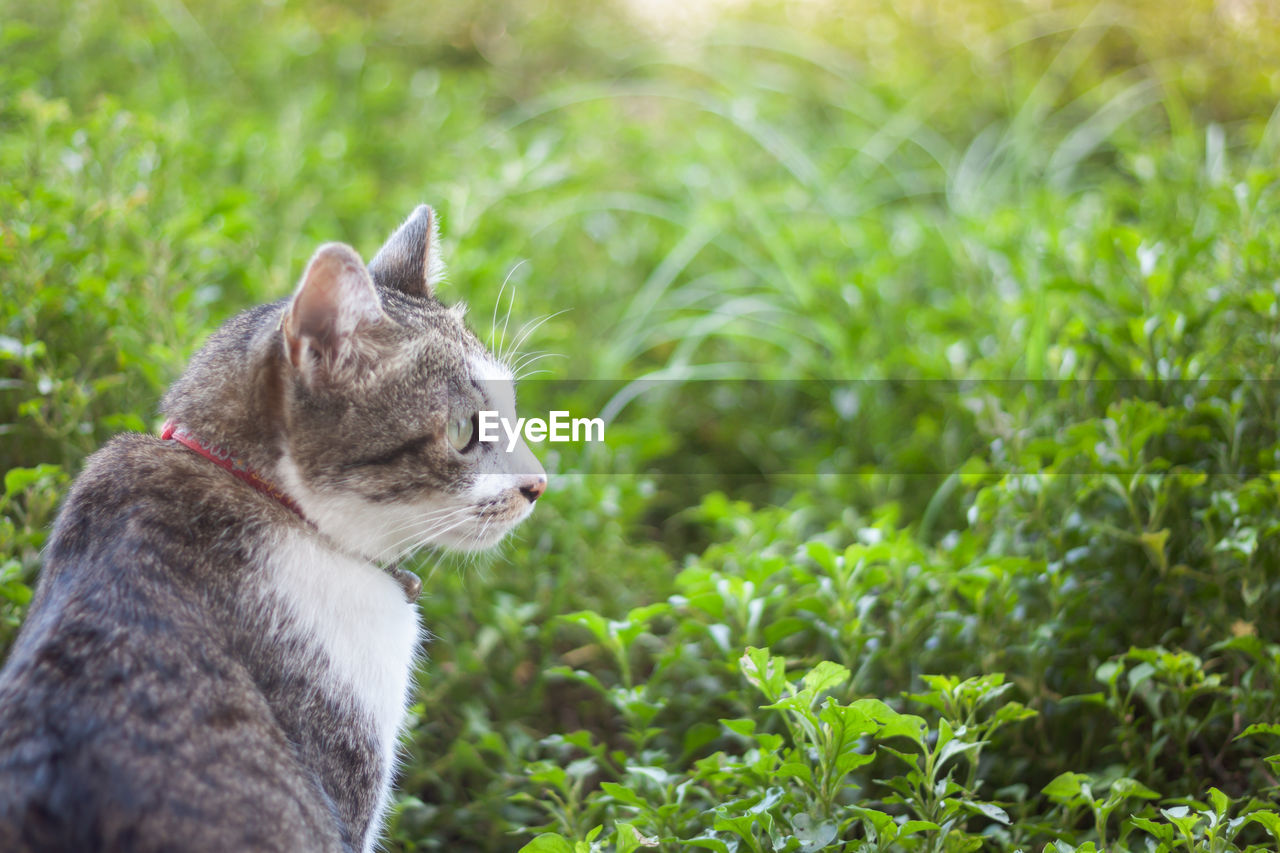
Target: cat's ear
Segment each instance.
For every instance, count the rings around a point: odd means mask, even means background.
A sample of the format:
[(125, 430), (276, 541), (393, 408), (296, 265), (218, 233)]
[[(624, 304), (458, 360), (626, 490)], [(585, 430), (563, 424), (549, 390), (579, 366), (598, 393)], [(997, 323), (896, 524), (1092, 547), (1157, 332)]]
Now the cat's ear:
[(419, 205), (408, 218), (381, 248), (369, 265), (369, 271), (378, 285), (400, 291), (408, 295), (424, 297), (433, 295), (434, 288), (444, 275), (444, 264), (440, 257), (437, 215), (428, 205)]
[(364, 326), (378, 322), (384, 315), (372, 280), (357, 252), (346, 244), (330, 243), (320, 247), (311, 258), (281, 322), (288, 360), (309, 380), (318, 364), (330, 370), (348, 362), (357, 345), (356, 333)]

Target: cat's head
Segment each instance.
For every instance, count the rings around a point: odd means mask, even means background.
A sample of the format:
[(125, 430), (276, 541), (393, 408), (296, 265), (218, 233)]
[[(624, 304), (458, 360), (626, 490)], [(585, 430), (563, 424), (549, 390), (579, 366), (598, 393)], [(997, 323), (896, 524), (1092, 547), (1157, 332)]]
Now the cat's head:
[(442, 273), (434, 211), (419, 206), (366, 266), (352, 247), (334, 242), (320, 247), (311, 259), (292, 298), (283, 306), (273, 338), (284, 358), (276, 360), (283, 380), (277, 394), (281, 425), (275, 476), (315, 526), (347, 547), (374, 559), (389, 559), (430, 543), (471, 551), (491, 546), (531, 513), (546, 484), (546, 474), (523, 440), (509, 450), (506, 442), (479, 442), (478, 412), (492, 409), (515, 422), (515, 393), (512, 375), (465, 325), (462, 307), (445, 307), (434, 294)]

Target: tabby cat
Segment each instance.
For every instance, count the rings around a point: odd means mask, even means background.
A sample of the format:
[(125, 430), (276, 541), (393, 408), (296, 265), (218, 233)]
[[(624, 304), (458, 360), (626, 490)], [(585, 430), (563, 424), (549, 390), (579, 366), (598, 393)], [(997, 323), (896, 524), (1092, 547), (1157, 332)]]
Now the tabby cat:
[(530, 513), (547, 480), (528, 447), (478, 442), (479, 410), (515, 419), (512, 375), (464, 324), (462, 311), (442, 305), (433, 293), (442, 273), (434, 211), (421, 205), (366, 266), (352, 247), (332, 242), (315, 251), (292, 298), (239, 314), (212, 336), (163, 400), (166, 426), (161, 436), (120, 435), (90, 458), (59, 513), (29, 614), (0, 675), (0, 851), (369, 851), (375, 846), (388, 801), (414, 661), (422, 641), (416, 603), (417, 577), (395, 567), (395, 559), (429, 542), (471, 551), (492, 545)]

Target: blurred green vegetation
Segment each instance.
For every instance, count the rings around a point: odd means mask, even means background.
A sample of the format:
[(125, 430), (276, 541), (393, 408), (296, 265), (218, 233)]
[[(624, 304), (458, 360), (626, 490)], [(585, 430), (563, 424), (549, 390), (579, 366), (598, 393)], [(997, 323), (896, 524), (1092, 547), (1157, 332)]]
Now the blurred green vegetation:
[(390, 837), (401, 850), (516, 850), (545, 828), (534, 850), (633, 849), (642, 842), (720, 850), (1274, 849), (1280, 675), (1277, 341), (1280, 334), (1280, 17), (1257, 0), (1093, 2), (1011, 0), (683, 5), (493, 0), (459, 4), (0, 0), (0, 470), (0, 648), (19, 626), (57, 500), (85, 456), (116, 431), (154, 428), (157, 399), (210, 329), (240, 308), (286, 294), (316, 244), (341, 238), (368, 255), (418, 201), (441, 211), (451, 277), (441, 296), (468, 301), (480, 335), (546, 317), (523, 348), (551, 354), (522, 392), (522, 408), (590, 413), (643, 386), (611, 423), (609, 447), (547, 456), (554, 489), (508, 547), (474, 567), (426, 554), (424, 616), (437, 638), (421, 678)]

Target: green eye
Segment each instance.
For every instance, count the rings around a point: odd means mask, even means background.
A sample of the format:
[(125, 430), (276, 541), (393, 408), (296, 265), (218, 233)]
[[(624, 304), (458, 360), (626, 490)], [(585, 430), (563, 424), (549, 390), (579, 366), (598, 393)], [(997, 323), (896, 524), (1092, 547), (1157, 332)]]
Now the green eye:
[(451, 445), (459, 452), (464, 452), (472, 446), (475, 435), (475, 414), (455, 413), (451, 418), (447, 428), (447, 437)]

